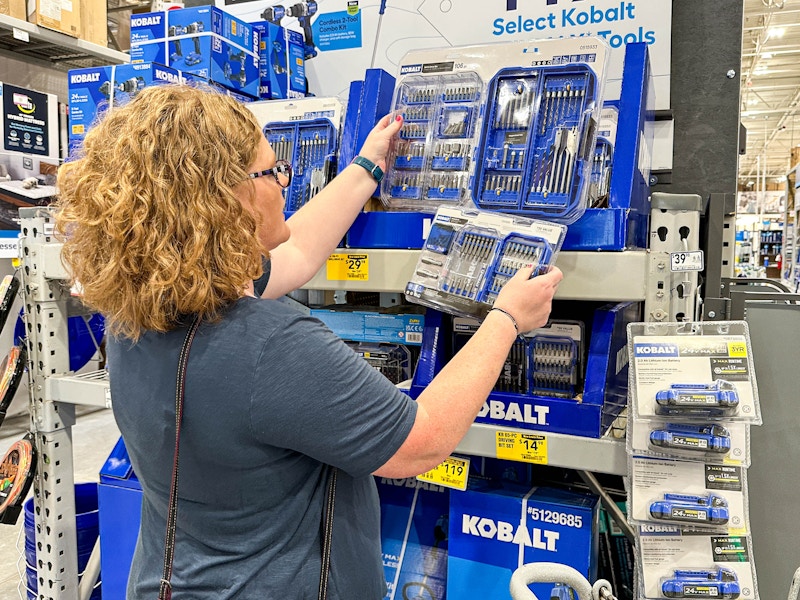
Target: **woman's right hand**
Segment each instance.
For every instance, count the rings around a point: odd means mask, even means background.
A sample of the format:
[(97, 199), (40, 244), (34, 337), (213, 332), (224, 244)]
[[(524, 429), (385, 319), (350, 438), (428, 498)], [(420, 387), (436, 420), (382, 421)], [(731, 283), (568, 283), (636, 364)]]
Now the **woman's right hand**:
[(560, 269), (553, 266), (548, 273), (531, 278), (533, 267), (529, 266), (521, 269), (504, 285), (493, 305), (506, 311), (516, 320), (520, 333), (526, 332), (544, 326), (547, 322), (552, 306), (552, 301), (563, 275)]

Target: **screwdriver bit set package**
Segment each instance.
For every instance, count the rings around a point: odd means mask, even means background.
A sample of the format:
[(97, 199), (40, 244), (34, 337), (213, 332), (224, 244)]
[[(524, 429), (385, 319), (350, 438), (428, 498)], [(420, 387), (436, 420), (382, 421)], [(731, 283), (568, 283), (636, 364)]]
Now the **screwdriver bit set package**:
[[(578, 321), (550, 320), (546, 326), (520, 335), (514, 343), (507, 357), (501, 373), (493, 391), (564, 398), (575, 398), (582, 390), (585, 333), (583, 323)], [(478, 329), (480, 322), (462, 317), (453, 317), (453, 354), (457, 353)]]
[(382, 374), (393, 383), (398, 384), (411, 378), (411, 352), (407, 346), (399, 344), (362, 342), (345, 340), (346, 344), (355, 352), (364, 359), (376, 370)]
[(410, 301), (466, 317), (483, 318), (489, 311), (503, 285), (522, 267), (533, 264), (533, 276), (546, 272), (555, 261), (566, 233), (566, 226), (558, 224), (486, 211), (453, 207), (441, 207), (436, 214), (413, 275), (405, 290), (406, 298)]
[[(498, 381), (478, 413), (475, 422), (496, 426), (598, 438), (604, 434), (627, 405), (628, 387), (628, 362), (619, 358), (626, 355), (626, 325), (641, 319), (640, 303), (628, 302), (598, 306), (585, 306), (578, 323), (553, 318), (549, 326), (521, 335), (510, 351)], [(409, 393), (415, 399), (425, 389), (457, 351), (465, 344), (480, 324), (476, 321), (458, 316), (452, 317), (436, 310), (427, 310), (420, 352)]]
[(677, 527), (642, 526), (637, 536), (637, 545), (641, 558), (639, 598), (647, 600), (705, 598), (715, 598), (721, 600), (758, 600), (755, 563), (753, 558), (751, 537), (742, 535), (700, 535), (683, 531)]
[(388, 159), (388, 172), (380, 193), (387, 207), (434, 212), (440, 205), (473, 204), (480, 208), (525, 215), (569, 224), (579, 218), (585, 209), (606, 65), (608, 46), (599, 38), (583, 37), (409, 52), (402, 60), (393, 103), (394, 109), (405, 117), (399, 143)]
[(291, 164), (293, 172), (291, 183), (284, 193), (286, 201), (285, 211), (296, 211), (317, 194), (336, 175), (336, 158), (343, 107), (339, 98), (309, 98), (278, 101), (254, 102), (246, 105), (255, 114), (278, 160), (285, 160)]

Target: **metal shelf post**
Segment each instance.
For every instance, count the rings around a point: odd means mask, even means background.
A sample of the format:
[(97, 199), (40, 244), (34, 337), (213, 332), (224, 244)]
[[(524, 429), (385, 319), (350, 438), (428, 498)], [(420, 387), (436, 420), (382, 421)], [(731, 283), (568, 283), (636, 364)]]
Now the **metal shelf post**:
[(22, 236), (20, 244), (22, 283), (28, 356), (31, 423), (37, 451), (37, 473), (34, 483), (34, 495), (38, 584), (38, 598), (45, 600), (77, 600), (78, 594), (77, 541), (71, 429), (75, 422), (74, 405), (59, 402), (50, 396), (47, 378), (68, 373), (69, 359), (66, 303), (69, 292), (58, 279), (48, 278), (48, 273), (63, 271), (60, 265), (48, 265), (59, 254), (46, 247), (52, 245), (53, 217), (47, 209), (23, 207), (20, 211)]

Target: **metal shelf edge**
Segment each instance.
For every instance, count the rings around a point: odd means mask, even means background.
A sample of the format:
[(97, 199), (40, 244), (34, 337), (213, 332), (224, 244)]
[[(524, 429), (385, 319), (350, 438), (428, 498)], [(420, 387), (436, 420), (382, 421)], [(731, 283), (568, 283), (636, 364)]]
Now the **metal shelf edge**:
[[(560, 252), (556, 264), (566, 275), (559, 287), (556, 297), (560, 299), (580, 300), (641, 301), (645, 299), (647, 275), (647, 250), (616, 252)], [(354, 249), (337, 249), (336, 254), (366, 254), (369, 258), (369, 277), (364, 280), (329, 280), (324, 267), (305, 285), (303, 289), (389, 292), (402, 293), (414, 272), (420, 251), (416, 250)]]
[(79, 375), (53, 376), (46, 379), (47, 396), (59, 402), (70, 404), (93, 406), (111, 408), (110, 385), (106, 371), (96, 371)]
[(131, 59), (127, 54), (63, 34), (28, 22), (5, 15), (0, 15), (0, 29), (12, 30), (16, 29), (27, 33), (32, 39), (50, 43), (56, 46), (64, 48), (74, 52), (78, 51), (112, 63), (127, 63)]
[(625, 441), (607, 438), (600, 439), (527, 430), (481, 424), (473, 424), (457, 448), (456, 452), (475, 456), (496, 457), (496, 431), (510, 431), (529, 434), (546, 435), (548, 448), (548, 465), (565, 468), (620, 475), (626, 475), (628, 470), (628, 461)]

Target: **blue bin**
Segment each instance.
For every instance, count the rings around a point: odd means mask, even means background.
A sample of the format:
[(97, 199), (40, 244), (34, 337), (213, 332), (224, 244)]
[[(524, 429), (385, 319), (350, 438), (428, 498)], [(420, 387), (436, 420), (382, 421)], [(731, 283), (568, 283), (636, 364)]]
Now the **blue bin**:
[(102, 589), (106, 597), (111, 599), (124, 598), (131, 564), (139, 532), (142, 497), (141, 487), (132, 467), (122, 438), (120, 438), (100, 472), (100, 483), (98, 487), (100, 536), (101, 568), (103, 575)]
[[(80, 575), (84, 571), (99, 534), (98, 484), (93, 482), (76, 484), (75, 491), (76, 529), (78, 564), (78, 571)], [(36, 600), (38, 588), (38, 581), (35, 532), (36, 532), (33, 497), (25, 502), (24, 509), (25, 553), (26, 561), (26, 580), (28, 597)], [(101, 590), (98, 577), (98, 584), (91, 596), (91, 600), (101, 600)]]

